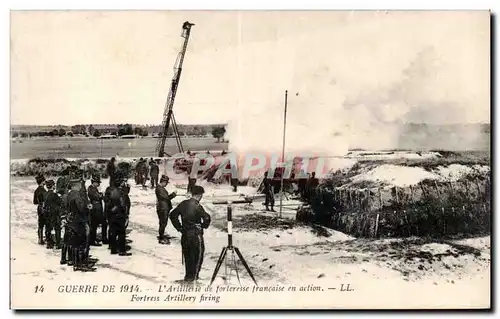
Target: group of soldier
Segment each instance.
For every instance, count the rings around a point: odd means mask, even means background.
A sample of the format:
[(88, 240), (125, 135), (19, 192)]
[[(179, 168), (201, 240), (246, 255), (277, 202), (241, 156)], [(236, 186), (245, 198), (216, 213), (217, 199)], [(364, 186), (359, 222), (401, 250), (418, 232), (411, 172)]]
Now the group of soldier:
[[(135, 181), (137, 185), (142, 185), (143, 187), (147, 187), (146, 183), (149, 179), (151, 183), (151, 188), (155, 188), (158, 184), (159, 171), (159, 167), (156, 161), (152, 158), (150, 158), (149, 163), (145, 158), (140, 158), (135, 168)], [(108, 171), (112, 169), (108, 165)]]
[[(310, 202), (315, 196), (317, 188), (319, 184), (319, 180), (315, 177), (315, 172), (311, 172), (313, 173), (308, 173), (308, 177), (299, 179), (297, 183), (297, 194), (302, 201), (306, 202)], [(268, 210), (275, 212), (274, 208), (275, 200), (274, 195), (276, 191), (278, 191), (281, 186), (278, 179), (274, 178), (270, 178), (266, 170), (262, 183), (262, 192), (265, 196), (265, 200), (264, 204), (267, 212)], [(285, 183), (283, 187), (286, 187)]]
[[(111, 254), (117, 254), (121, 256), (130, 256), (130, 248), (127, 244), (126, 231), (129, 221), (131, 203), (129, 195), (131, 187), (127, 184), (128, 174), (116, 167), (116, 160), (112, 157), (107, 167), (110, 183), (103, 194), (100, 190), (101, 179), (99, 175), (92, 175), (90, 185), (86, 188), (82, 170), (73, 165), (63, 170), (56, 183), (51, 179), (47, 180), (42, 176), (35, 177), (38, 186), (34, 193), (33, 204), (37, 206), (38, 226), (38, 243), (50, 249), (60, 249), (61, 255), (60, 263), (72, 266), (75, 271), (94, 271), (97, 259), (90, 256), (90, 247), (108, 244)], [(181, 243), (186, 273), (184, 280), (190, 283), (198, 279), (204, 252), (203, 230), (210, 226), (210, 217), (199, 203), (204, 193), (203, 187), (196, 185), (196, 179), (190, 178), (188, 182), (188, 192), (191, 196), (173, 209), (172, 199), (176, 197), (176, 192), (169, 194), (166, 189), (169, 179), (166, 175), (162, 175), (159, 182), (157, 177), (159, 169), (157, 164), (151, 159), (149, 171), (157, 200), (156, 208), (159, 221), (158, 240), (160, 244), (170, 244), (170, 237), (164, 232), (170, 218), (175, 229), (181, 233)], [(144, 185), (148, 171), (146, 161), (141, 158), (136, 169), (138, 173), (138, 185)], [(99, 241), (97, 234), (101, 226), (101, 237)]]
[(97, 227), (102, 226), (101, 243), (108, 244), (111, 254), (118, 254), (122, 256), (130, 256), (129, 248), (126, 244), (126, 229), (128, 224), (130, 209), (129, 187), (127, 183), (127, 176), (116, 171), (110, 177), (110, 184), (104, 194), (98, 190), (101, 183), (100, 175), (93, 175), (91, 179), (91, 185), (86, 189), (82, 171), (75, 166), (71, 166), (63, 171), (56, 184), (53, 179), (47, 180), (42, 176), (36, 176), (38, 186), (34, 194), (33, 204), (37, 206), (38, 224), (38, 244), (46, 245), (47, 249), (61, 249), (61, 255), (60, 264), (72, 265), (75, 271), (93, 271), (97, 259), (90, 257), (90, 246), (102, 246), (97, 237)]

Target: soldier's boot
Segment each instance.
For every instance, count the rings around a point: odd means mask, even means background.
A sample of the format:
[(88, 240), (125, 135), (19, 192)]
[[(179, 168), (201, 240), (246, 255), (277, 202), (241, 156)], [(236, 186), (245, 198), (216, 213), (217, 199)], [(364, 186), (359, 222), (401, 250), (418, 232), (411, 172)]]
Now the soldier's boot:
[(56, 230), (55, 233), (55, 248), (58, 249), (62, 249), (61, 238), (61, 232), (60, 230)]
[(45, 242), (43, 238), (43, 229), (40, 229), (39, 227), (38, 232), (38, 244), (41, 245), (45, 245)]
[(54, 242), (50, 239), (48, 239), (47, 242), (46, 248), (49, 249), (53, 249), (54, 247)]
[(80, 268), (81, 264), (81, 256), (79, 252), (79, 249), (75, 248), (72, 249), (73, 257), (73, 270), (76, 271)]
[(118, 251), (116, 243), (112, 242), (114, 243), (110, 243), (110, 246), (111, 254), (114, 255), (118, 254)]
[(68, 248), (64, 243), (61, 248), (61, 255), (60, 264), (63, 265), (68, 263), (67, 258)]
[(88, 264), (92, 264), (92, 265), (96, 263), (100, 259), (91, 256), (90, 254), (90, 250), (88, 247), (85, 251), (85, 259)]
[(86, 256), (86, 253), (84, 249), (81, 248), (77, 250), (78, 262), (79, 263), (75, 264), (74, 271), (81, 271), (85, 272), (94, 271), (97, 269), (93, 266), (93, 264), (88, 263)]
[(122, 251), (124, 252), (119, 252), (119, 256), (130, 256), (133, 254), (127, 251)]
[(73, 247), (70, 245), (67, 246), (68, 260), (67, 265), (69, 266), (73, 266), (75, 262), (75, 258), (74, 251)]
[(102, 244), (105, 244), (103, 245), (109, 244), (109, 242), (107, 234), (107, 230), (104, 226), (102, 229)]

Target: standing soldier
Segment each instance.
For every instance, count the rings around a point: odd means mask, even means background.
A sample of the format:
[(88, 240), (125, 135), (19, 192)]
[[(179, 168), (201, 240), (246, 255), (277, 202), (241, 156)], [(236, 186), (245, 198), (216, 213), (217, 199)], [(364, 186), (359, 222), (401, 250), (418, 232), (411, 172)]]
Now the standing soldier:
[[(58, 188), (58, 192), (61, 196), (61, 205), (62, 203), (61, 212), (61, 226), (64, 231), (63, 240), (61, 251), (61, 257), (60, 264), (62, 265), (66, 264), (73, 265), (72, 243), (71, 230), (69, 225), (72, 221), (71, 214), (69, 211), (68, 200), (68, 195), (70, 186), (69, 179), (67, 179), (67, 176), (63, 176), (64, 178), (65, 187)], [(62, 179), (58, 178), (58, 183)], [(63, 186), (63, 183), (59, 184)]]
[[(62, 204), (62, 200), (59, 194), (55, 192), (55, 182), (52, 180), (47, 180), (46, 185), (48, 190), (44, 206), (47, 225), (46, 226), (46, 234), (47, 248), (50, 249), (54, 248), (54, 243), (56, 248), (57, 249), (61, 249), (61, 222)], [(55, 243), (53, 242), (52, 237), (52, 230), (56, 231), (55, 232)]]
[(114, 185), (115, 178), (116, 172), (115, 159), (116, 158), (112, 157), (107, 165), (107, 166), (106, 170), (109, 177), (110, 186)]
[(89, 260), (88, 237), (87, 231), (89, 210), (86, 201), (83, 197), (81, 188), (82, 186), (81, 179), (73, 179), (70, 181), (71, 185), (71, 190), (67, 197), (69, 212), (71, 215), (72, 219), (68, 226), (69, 230), (71, 233), (71, 251), (74, 269), (76, 271), (94, 271), (95, 269)]
[(267, 170), (264, 174), (263, 185), (264, 187), (263, 192), (265, 195), (265, 201), (266, 211), (269, 211), (269, 204), (271, 207), (271, 211), (275, 212), (274, 211), (274, 192), (271, 181), (268, 177), (268, 173)]
[(159, 227), (158, 234), (159, 232), (158, 240), (160, 244), (170, 244), (169, 238), (165, 236), (165, 229), (168, 223), (169, 214), (172, 208), (171, 200), (176, 197), (176, 193), (168, 194), (166, 187), (169, 181), (169, 179), (166, 175), (162, 175), (160, 181), (155, 190), (157, 201), (157, 205), (156, 205), (159, 222)]
[(159, 167), (157, 163), (151, 158), (150, 165), (150, 172), (151, 184), (151, 188), (154, 189), (158, 184), (159, 171)]
[(61, 196), (65, 193), (67, 193), (69, 180), (69, 167), (67, 167), (61, 172), (61, 176), (57, 179), (56, 185), (56, 189), (57, 193), (61, 195)]
[[(203, 262), (204, 248), (203, 230), (209, 227), (211, 219), (199, 202), (203, 196), (204, 190), (202, 186), (194, 185), (192, 192), (192, 197), (183, 201), (174, 209), (170, 215), (171, 221), (176, 230), (182, 233), (181, 242), (183, 255), (185, 263), (185, 274), (184, 281), (188, 282), (192, 282), (199, 279), (199, 274)], [(181, 223), (179, 220), (179, 214), (181, 218)]]
[(135, 181), (136, 185), (142, 184), (141, 183), (141, 178), (142, 164), (143, 158), (140, 158), (137, 164), (136, 163), (135, 172)]
[(121, 256), (129, 256), (132, 254), (126, 251), (126, 241), (125, 237), (126, 233), (125, 230), (128, 217), (127, 216), (127, 205), (124, 193), (121, 188), (125, 186), (127, 180), (118, 175), (115, 181), (115, 184), (110, 188), (109, 202), (110, 208), (108, 217), (109, 221), (110, 233), (109, 242), (111, 249), (111, 254), (118, 254)]
[[(121, 185), (120, 189), (124, 198), (124, 200), (126, 208), (126, 214), (125, 231), (125, 233), (127, 229), (129, 224), (130, 214), (131, 204), (130, 195), (130, 186), (127, 182), (127, 177), (123, 177), (123, 181)], [(129, 249), (128, 247), (127, 250)]]
[(306, 190), (306, 199), (309, 201), (313, 199), (313, 198), (316, 194), (316, 188), (318, 187), (319, 183), (318, 179), (315, 176), (315, 172), (312, 172), (308, 180), (307, 179)]
[[(104, 196), (99, 190), (99, 186), (101, 182), (100, 176), (94, 175), (91, 180), (91, 184), (88, 188), (88, 197), (92, 206), (90, 213), (90, 237), (89, 244), (93, 246), (101, 246), (101, 244), (97, 242), (97, 229), (99, 225), (104, 225), (103, 218), (103, 208), (102, 201)], [(106, 239), (106, 233), (103, 226), (102, 228), (101, 235), (103, 240)]]
[(109, 231), (109, 219), (111, 208), (111, 190), (116, 186), (112, 185), (114, 186), (108, 186), (105, 191), (104, 196), (104, 215), (102, 227), (103, 239), (103, 244), (109, 244), (108, 249), (111, 249), (111, 245), (109, 239), (110, 238)]
[(196, 183), (196, 178), (194, 178), (190, 175), (192, 175), (192, 166), (190, 166), (187, 171), (188, 177), (187, 193), (191, 193), (193, 187)]
[(44, 229), (46, 226), (46, 217), (44, 213), (44, 205), (47, 193), (44, 187), (45, 182), (45, 178), (42, 176), (37, 176), (36, 179), (38, 186), (34, 193), (33, 204), (37, 205), (38, 225), (38, 244), (43, 245), (45, 244), (43, 237)]

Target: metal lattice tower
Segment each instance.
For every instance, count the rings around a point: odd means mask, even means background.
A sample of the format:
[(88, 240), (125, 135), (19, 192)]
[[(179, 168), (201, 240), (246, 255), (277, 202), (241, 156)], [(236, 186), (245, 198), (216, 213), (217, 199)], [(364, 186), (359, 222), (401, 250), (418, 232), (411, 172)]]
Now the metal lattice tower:
[(191, 27), (195, 25), (187, 21), (184, 22), (182, 27), (183, 31), (181, 36), (184, 40), (182, 47), (177, 57), (174, 67), (174, 75), (172, 79), (171, 85), (165, 105), (162, 124), (162, 134), (157, 143), (156, 152), (158, 157), (163, 157), (165, 154), (165, 145), (168, 131), (171, 121), (173, 131), (180, 154), (184, 152), (181, 140), (178, 131), (177, 126), (173, 112), (173, 106), (182, 70), (182, 68), (190, 34)]

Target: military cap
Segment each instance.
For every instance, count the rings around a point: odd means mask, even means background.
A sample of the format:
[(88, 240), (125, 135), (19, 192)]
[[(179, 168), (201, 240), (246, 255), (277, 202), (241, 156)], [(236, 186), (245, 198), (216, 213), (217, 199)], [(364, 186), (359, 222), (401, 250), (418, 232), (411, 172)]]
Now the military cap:
[(91, 179), (91, 183), (101, 183), (101, 179), (99, 175), (95, 174), (93, 175), (92, 175)]
[(160, 179), (160, 183), (167, 182), (169, 181), (169, 177), (165, 175), (162, 175)]
[(191, 192), (193, 196), (194, 195), (200, 195), (204, 194), (204, 189), (203, 187), (198, 185), (194, 185)]
[(38, 184), (40, 184), (45, 181), (45, 177), (42, 175), (38, 175), (36, 178), (37, 185)]
[(51, 188), (55, 186), (55, 184), (54, 180), (51, 179), (46, 181), (46, 186), (49, 188)]

